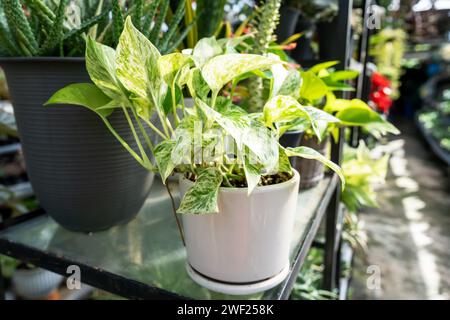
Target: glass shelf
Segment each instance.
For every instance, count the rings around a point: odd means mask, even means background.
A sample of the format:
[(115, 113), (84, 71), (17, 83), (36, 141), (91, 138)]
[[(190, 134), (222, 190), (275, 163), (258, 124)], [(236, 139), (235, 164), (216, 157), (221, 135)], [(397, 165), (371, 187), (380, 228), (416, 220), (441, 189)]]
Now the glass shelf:
[[(181, 242), (173, 215), (169, 197), (160, 180), (156, 177), (149, 196), (140, 212), (134, 220), (125, 225), (121, 225), (102, 232), (88, 234), (71, 232), (61, 227), (45, 214), (23, 221), (0, 232), (0, 252), (63, 274), (69, 264), (81, 264), (81, 281), (108, 291), (130, 298), (145, 298), (168, 295), (179, 296), (191, 299), (280, 299), (288, 297), (299, 268), (309, 248), (323, 216), (328, 202), (337, 183), (336, 176), (324, 178), (317, 187), (301, 192), (298, 201), (292, 244), (291, 274), (282, 284), (266, 292), (250, 296), (227, 296), (213, 292), (199, 286), (190, 279), (185, 268), (186, 252)], [(178, 195), (176, 183), (170, 185), (174, 195)]]

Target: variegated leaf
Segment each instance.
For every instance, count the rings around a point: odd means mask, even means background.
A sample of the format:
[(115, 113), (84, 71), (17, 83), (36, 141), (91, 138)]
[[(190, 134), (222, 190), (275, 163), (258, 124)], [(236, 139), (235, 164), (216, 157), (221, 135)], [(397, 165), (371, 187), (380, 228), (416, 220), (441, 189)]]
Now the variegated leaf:
[(201, 70), (203, 77), (213, 92), (219, 92), (223, 86), (238, 76), (251, 71), (259, 69), (268, 69), (273, 65), (279, 63), (279, 61), (264, 56), (249, 54), (223, 54), (225, 55), (220, 55), (208, 60)]
[(189, 189), (184, 196), (177, 211), (178, 213), (187, 214), (199, 214), (218, 213), (219, 210), (218, 205), (218, 197), (219, 189), (223, 179), (221, 173), (215, 168), (208, 168), (203, 170), (202, 170), (194, 184)]
[(116, 62), (115, 64), (116, 54), (115, 50), (107, 46), (100, 44), (90, 37), (88, 37), (86, 41), (86, 67), (91, 79), (96, 85), (99, 88), (108, 96), (112, 99), (117, 100), (123, 100), (126, 94), (121, 90), (120, 85), (116, 76)]
[(154, 154), (156, 163), (163, 182), (165, 184), (166, 179), (170, 176), (175, 168), (175, 164), (172, 160), (172, 151), (175, 146), (175, 141), (169, 140), (165, 140), (160, 143), (154, 148)]
[[(286, 156), (291, 157), (295, 156), (319, 161), (332, 170), (337, 173), (341, 181), (342, 187), (343, 189), (345, 186), (345, 180), (344, 175), (341, 168), (336, 164), (328, 159), (324, 156), (315, 150), (308, 147), (298, 147), (294, 148), (285, 148)], [(300, 171), (300, 175), (302, 174)]]

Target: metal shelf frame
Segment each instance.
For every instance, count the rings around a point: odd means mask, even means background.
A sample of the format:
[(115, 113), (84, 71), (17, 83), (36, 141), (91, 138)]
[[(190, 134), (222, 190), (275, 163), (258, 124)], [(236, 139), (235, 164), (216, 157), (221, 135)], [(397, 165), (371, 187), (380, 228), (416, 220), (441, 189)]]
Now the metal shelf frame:
[[(294, 257), (289, 277), (283, 284), (277, 299), (288, 299), (303, 263), (313, 243), (320, 225), (325, 218), (325, 228), (324, 259), (325, 263), (323, 288), (327, 290), (338, 291), (340, 275), (339, 270), (342, 218), (340, 196), (341, 191), (337, 176), (333, 175), (327, 188), (322, 197), (306, 235)], [(49, 270), (65, 275), (68, 266), (74, 264), (79, 266), (84, 276), (83, 282), (97, 288), (132, 299), (189, 299), (178, 294), (142, 283), (95, 267), (71, 260), (51, 252), (41, 251), (0, 238), (0, 254), (4, 254)], [(339, 13), (329, 25), (328, 40), (332, 42), (334, 48), (333, 52), (325, 52), (319, 60), (339, 60), (338, 69), (346, 70), (349, 66), (353, 51), (353, 41), (350, 21), (353, 5), (353, 0), (339, 0)], [(28, 222), (46, 214), (42, 209), (37, 211), (0, 223), (0, 231)], [(340, 130), (340, 140), (332, 144), (331, 160), (337, 163), (341, 164), (344, 140), (344, 130)], [(365, 27), (358, 55), (365, 65), (368, 59), (367, 55), (369, 36), (369, 31)], [(367, 91), (366, 74), (367, 70), (364, 66), (364, 71), (358, 83), (357, 96), (364, 99)], [(0, 299), (4, 298), (3, 281), (0, 264)], [(372, 0), (364, 0), (365, 15), (366, 9)], [(343, 97), (350, 97), (345, 93)]]

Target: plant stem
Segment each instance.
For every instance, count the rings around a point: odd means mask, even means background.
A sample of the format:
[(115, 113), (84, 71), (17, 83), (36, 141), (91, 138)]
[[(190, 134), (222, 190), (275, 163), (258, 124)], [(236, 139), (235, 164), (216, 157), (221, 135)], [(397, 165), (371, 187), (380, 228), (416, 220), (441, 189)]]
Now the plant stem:
[(129, 115), (128, 111), (126, 107), (122, 106), (122, 109), (124, 113), (129, 125), (140, 152), (144, 163), (144, 167), (150, 163), (150, 161), (146, 154), (144, 149), (140, 141), (139, 136), (138, 136), (133, 123)]
[(161, 114), (161, 110), (157, 107), (157, 102), (155, 98), (153, 97), (152, 97), (153, 102), (156, 108), (156, 111), (158, 115), (158, 117), (163, 127), (164, 132), (167, 137), (170, 137), (171, 135), (171, 133), (169, 131), (166, 120), (168, 120)]
[(167, 136), (156, 127), (148, 120), (144, 119), (142, 119), (152, 130), (165, 140), (165, 139), (169, 139), (170, 137), (171, 136)]
[(101, 118), (107, 127), (114, 136), (123, 146), (138, 162), (140, 164), (145, 167), (143, 163), (143, 161), (140, 157), (128, 144), (128, 143), (123, 140), (120, 136), (114, 129), (109, 122), (105, 117), (101, 117)]
[(231, 188), (233, 187), (230, 182), (227, 176), (227, 175), (222, 173), (223, 177), (224, 180), (226, 185)]
[(229, 97), (231, 101), (233, 101), (234, 93), (235, 95), (235, 90), (237, 86), (237, 82), (236, 84), (233, 80), (232, 86), (230, 92), (230, 97)]
[[(144, 140), (145, 140), (152, 154), (154, 154), (154, 149), (153, 144), (150, 139), (141, 123), (140, 119), (137, 114), (134, 108), (131, 108), (133, 115), (143, 136), (144, 136)], [(149, 162), (149, 169), (153, 171), (154, 167), (150, 160)]]
[(173, 82), (171, 85), (172, 107), (174, 116), (175, 125), (177, 126), (179, 124), (180, 120), (177, 113), (177, 105), (175, 99), (176, 101), (176, 97), (175, 86)]
[(215, 109), (215, 106), (217, 98), (219, 92), (217, 91), (213, 91), (212, 93), (211, 104), (211, 108), (214, 109)]
[(183, 117), (186, 116), (185, 109), (185, 105), (184, 98), (181, 99), (181, 104)]
[(171, 199), (172, 208), (173, 210), (173, 214), (175, 218), (180, 236), (181, 240), (182, 240), (183, 246), (186, 246), (184, 235), (176, 210), (175, 202), (172, 195), (169, 187), (168, 184), (165, 184), (166, 189)]

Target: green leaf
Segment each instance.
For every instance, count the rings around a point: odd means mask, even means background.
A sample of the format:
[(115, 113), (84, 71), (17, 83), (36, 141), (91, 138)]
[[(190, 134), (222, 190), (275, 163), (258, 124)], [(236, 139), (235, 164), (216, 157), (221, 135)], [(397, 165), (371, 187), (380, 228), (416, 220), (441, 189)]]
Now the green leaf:
[(304, 109), (302, 105), (294, 98), (290, 96), (281, 96), (281, 95), (273, 98), (266, 103), (263, 110), (265, 126), (272, 127), (274, 123), (283, 122), (287, 122), (295, 120), (299, 118), (306, 118), (311, 124), (311, 119), (308, 113)]
[(307, 100), (311, 102), (323, 98), (327, 94), (329, 90), (327, 86), (322, 79), (309, 70), (305, 72), (301, 72), (302, 84), (300, 90), (300, 97)]
[(292, 172), (292, 167), (289, 158), (286, 153), (284, 149), (280, 145), (279, 150), (279, 161), (278, 172), (281, 173), (287, 173), (291, 174)]
[[(160, 57), (158, 61), (159, 67), (161, 74), (169, 88), (166, 94), (165, 98), (163, 102), (163, 106), (164, 114), (166, 115), (172, 111), (173, 111), (173, 102), (176, 106), (182, 98), (182, 90), (181, 86), (186, 82), (187, 75), (185, 74), (189, 72), (189, 65), (192, 61), (191, 57), (180, 53), (172, 53)], [(172, 102), (174, 96), (176, 101)], [(183, 77), (180, 82), (180, 77)]]
[(218, 197), (219, 189), (223, 179), (221, 173), (215, 168), (208, 168), (203, 170), (202, 170), (194, 184), (189, 189), (184, 196), (177, 211), (178, 213), (187, 214), (199, 214), (218, 213), (219, 210), (218, 205)]
[(274, 97), (278, 95), (282, 95), (293, 96), (294, 98), (298, 98), (302, 80), (298, 71), (293, 69), (287, 70), (282, 64), (278, 64), (271, 67), (273, 78), (273, 85), (272, 85), (270, 97)]
[(247, 34), (249, 35), (239, 36), (240, 37), (226, 38), (218, 39), (217, 41), (219, 44), (223, 49), (225, 54), (232, 53), (237, 53), (239, 52), (236, 48), (240, 45), (244, 43), (247, 39), (251, 38), (251, 35)]
[(71, 38), (73, 39), (81, 35), (85, 32), (89, 31), (90, 28), (96, 25), (101, 22), (102, 19), (109, 15), (110, 11), (109, 9), (105, 9), (104, 11), (99, 14), (95, 16), (89, 18), (82, 22), (80, 26), (78, 28), (70, 30), (69, 32), (65, 34), (63, 40), (66, 41), (70, 39)]
[(238, 106), (233, 104), (233, 103), (230, 99), (223, 97), (219, 96), (216, 101), (216, 103), (215, 110), (220, 113), (223, 114), (228, 115), (233, 114), (237, 116), (245, 116), (249, 114), (245, 111), (245, 110)]
[(332, 113), (340, 111), (351, 106), (352, 102), (352, 100), (342, 99), (337, 99), (333, 93), (329, 93), (328, 95), (327, 93), (327, 100), (324, 109), (325, 112)]
[[(341, 180), (342, 188), (343, 190), (345, 187), (345, 180), (343, 172), (341, 168), (336, 164), (329, 160), (324, 156), (315, 150), (307, 147), (298, 147), (294, 148), (290, 148), (284, 149), (288, 157), (296, 156), (308, 159), (311, 159), (319, 161), (328, 167), (332, 170), (337, 173)], [(301, 176), (301, 171), (300, 174)]]
[(269, 172), (273, 171), (276, 167), (278, 163), (278, 154), (277, 139), (274, 133), (267, 128), (258, 120), (253, 119), (250, 115), (243, 115), (242, 112), (231, 109), (230, 112), (226, 112), (220, 113), (214, 110), (207, 105), (200, 99), (196, 99), (196, 103), (209, 119), (214, 121), (224, 129), (225, 133), (231, 136), (235, 141), (238, 149), (243, 153), (244, 146), (248, 147), (250, 151), (254, 153), (265, 169)]
[(87, 108), (93, 111), (102, 117), (106, 117), (110, 115), (113, 111), (111, 108), (107, 109), (101, 109), (101, 107), (106, 105), (111, 102), (111, 99), (106, 95), (97, 87), (93, 84), (85, 83), (80, 83), (78, 84), (72, 84), (65, 87), (57, 91), (48, 101), (44, 103), (45, 106), (55, 104), (69, 104), (82, 106)]
[(324, 138), (331, 123), (338, 123), (341, 121), (330, 114), (319, 109), (314, 107), (308, 106), (303, 106), (304, 110), (308, 113), (312, 121), (311, 122), (312, 128), (319, 141), (320, 142)]
[(168, 44), (172, 42), (174, 36), (177, 36), (177, 32), (180, 30), (179, 25), (185, 14), (186, 4), (186, 0), (182, 0), (184, 1), (178, 1), (178, 4), (176, 9), (173, 15), (167, 30), (165, 34), (164, 35), (163, 40), (160, 46), (162, 52), (165, 53), (171, 52), (172, 51), (168, 51), (168, 46), (170, 45)]
[(119, 0), (113, 0), (112, 13), (112, 27), (113, 45), (116, 45), (120, 36), (121, 31), (122, 32), (124, 24), (124, 20), (122, 12), (122, 9), (119, 3)]
[(163, 182), (165, 184), (166, 179), (170, 176), (175, 168), (175, 165), (171, 157), (172, 152), (175, 146), (175, 141), (169, 140), (165, 140), (158, 144), (154, 149), (154, 154), (156, 163)]
[(257, 186), (259, 184), (261, 177), (261, 169), (257, 165), (250, 163), (249, 159), (251, 155), (247, 151), (248, 156), (243, 154), (242, 159), (243, 166), (247, 183), (248, 189), (246, 190), (248, 190), (247, 194), (250, 195)]
[(60, 0), (58, 6), (56, 10), (56, 16), (53, 22), (53, 24), (47, 37), (44, 42), (39, 49), (39, 55), (43, 56), (47, 56), (52, 54), (58, 46), (62, 45), (63, 35), (63, 31), (65, 15), (66, 5), (67, 7), (68, 0)]
[(225, 55), (220, 55), (208, 60), (201, 70), (203, 78), (206, 81), (213, 92), (219, 92), (223, 86), (238, 76), (251, 71), (259, 69), (266, 69), (275, 64), (279, 63), (279, 61), (264, 56), (249, 54), (223, 54)]
[(156, 45), (158, 46), (159, 44), (160, 38), (159, 36), (162, 32), (162, 28), (168, 12), (169, 10), (170, 4), (170, 0), (162, 0), (161, 6), (159, 8), (157, 16), (152, 27), (152, 29), (148, 38), (149, 39)]
[(336, 117), (345, 125), (350, 126), (359, 126), (363, 127), (369, 131), (373, 135), (378, 138), (379, 136), (387, 133), (398, 134), (400, 133), (398, 129), (387, 121), (379, 114), (375, 111), (370, 108), (366, 103), (362, 101), (357, 99), (352, 99), (348, 105), (336, 113)]
[(222, 54), (223, 50), (217, 41), (215, 37), (211, 37), (207, 38), (204, 38), (199, 41), (194, 48), (192, 52), (192, 57), (195, 63), (198, 68), (202, 68), (205, 64), (208, 61), (214, 57)]
[(355, 89), (354, 87), (343, 82), (331, 80), (329, 77), (324, 77), (322, 78), (321, 78), (327, 86), (329, 90), (334, 91), (355, 91)]
[(304, 132), (310, 128), (311, 126), (311, 120), (306, 117), (304, 118), (298, 118), (291, 121), (278, 124), (278, 136), (280, 137), (288, 131), (297, 131)]
[[(173, 110), (172, 94), (172, 90), (170, 87), (167, 92), (164, 100), (162, 105), (162, 109), (163, 111), (166, 116), (172, 112)], [(181, 100), (183, 98), (181, 88), (177, 85), (175, 85), (175, 104), (178, 105), (178, 104)]]
[(350, 70), (341, 70), (339, 71), (332, 72), (327, 76), (333, 81), (341, 81), (354, 79), (358, 77), (359, 76), (359, 72), (358, 71)]
[(224, 17), (225, 11), (225, 5), (227, 4), (227, 0), (213, 0), (215, 1), (207, 0), (196, 0), (196, 11), (208, 14), (198, 22), (198, 33), (200, 38), (213, 35), (219, 27)]
[(172, 85), (175, 81), (177, 77), (177, 75), (184, 66), (190, 63), (193, 60), (190, 56), (179, 53), (172, 53), (165, 55), (161, 56), (158, 61), (160, 71), (162, 76), (168, 85)]
[(327, 69), (332, 67), (340, 63), (338, 62), (340, 61), (330, 61), (326, 62), (320, 63), (312, 67), (308, 70), (309, 72), (317, 74), (319, 71)]
[(172, 161), (176, 166), (184, 164), (191, 164), (196, 160), (193, 157), (194, 132), (197, 119), (193, 116), (184, 117), (176, 129), (174, 133), (175, 145), (172, 151), (171, 157)]
[(116, 74), (116, 62), (115, 64), (116, 54), (115, 50), (107, 46), (100, 44), (90, 37), (88, 37), (86, 41), (86, 67), (91, 79), (96, 85), (99, 88), (108, 96), (112, 99), (119, 100), (124, 99), (125, 95), (121, 89)]
[(119, 40), (117, 51), (116, 61), (117, 69), (116, 73), (118, 78), (125, 88), (131, 93), (130, 100), (136, 105), (139, 116), (145, 119), (149, 119), (151, 110), (162, 106), (163, 100), (167, 91), (167, 87), (162, 79), (158, 64), (158, 61), (161, 56), (156, 47), (141, 33), (134, 27), (131, 21), (131, 16), (126, 19), (124, 30)]
[(209, 87), (205, 80), (204, 80), (202, 75), (200, 69), (196, 68), (194, 68), (190, 70), (190, 71), (187, 78), (187, 85), (190, 93), (193, 98), (199, 98), (203, 100), (205, 100), (207, 97), (211, 89)]

